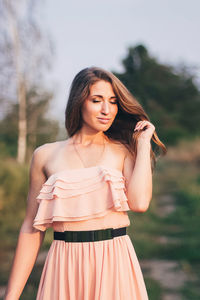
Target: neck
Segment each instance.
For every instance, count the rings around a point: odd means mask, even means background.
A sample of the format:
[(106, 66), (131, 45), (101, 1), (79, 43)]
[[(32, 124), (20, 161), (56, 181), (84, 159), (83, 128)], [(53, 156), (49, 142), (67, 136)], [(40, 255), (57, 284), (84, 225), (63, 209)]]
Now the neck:
[(95, 144), (103, 144), (105, 141), (105, 139), (108, 139), (106, 135), (101, 131), (95, 132), (97, 133), (92, 132), (88, 132), (82, 129), (81, 128), (73, 137), (74, 143), (81, 144), (84, 146), (86, 146), (94, 143)]

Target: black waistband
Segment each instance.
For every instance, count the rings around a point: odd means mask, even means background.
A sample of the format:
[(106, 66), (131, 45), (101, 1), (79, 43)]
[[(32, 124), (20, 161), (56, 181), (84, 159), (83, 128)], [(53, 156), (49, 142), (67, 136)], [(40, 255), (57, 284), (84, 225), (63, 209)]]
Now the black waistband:
[(109, 228), (99, 230), (83, 231), (68, 231), (60, 232), (54, 231), (54, 240), (61, 240), (67, 242), (86, 242), (95, 241), (106, 240), (111, 239), (117, 236), (126, 235), (126, 228), (128, 227), (124, 227), (120, 228), (115, 228), (117, 229)]

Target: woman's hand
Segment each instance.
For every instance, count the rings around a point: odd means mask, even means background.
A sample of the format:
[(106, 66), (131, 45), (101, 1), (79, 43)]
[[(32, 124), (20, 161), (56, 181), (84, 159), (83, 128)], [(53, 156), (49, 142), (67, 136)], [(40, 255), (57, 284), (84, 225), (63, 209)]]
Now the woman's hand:
[(137, 122), (135, 127), (134, 132), (138, 131), (142, 131), (138, 137), (138, 139), (144, 139), (150, 141), (155, 130), (155, 126), (150, 122), (146, 120), (141, 121)]

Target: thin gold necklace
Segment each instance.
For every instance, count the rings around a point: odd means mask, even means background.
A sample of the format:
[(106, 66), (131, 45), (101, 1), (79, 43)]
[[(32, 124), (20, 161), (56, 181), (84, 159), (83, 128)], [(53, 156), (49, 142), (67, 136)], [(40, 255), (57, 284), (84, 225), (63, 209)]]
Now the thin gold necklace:
[[(75, 146), (74, 139), (72, 138), (74, 148), (79, 157), (82, 162), (84, 167), (87, 168), (87, 166), (85, 166), (85, 164), (80, 155), (78, 151)], [(96, 165), (98, 163), (102, 156), (104, 152), (105, 148), (105, 138), (104, 141), (104, 145), (103, 150), (99, 158), (96, 162)]]

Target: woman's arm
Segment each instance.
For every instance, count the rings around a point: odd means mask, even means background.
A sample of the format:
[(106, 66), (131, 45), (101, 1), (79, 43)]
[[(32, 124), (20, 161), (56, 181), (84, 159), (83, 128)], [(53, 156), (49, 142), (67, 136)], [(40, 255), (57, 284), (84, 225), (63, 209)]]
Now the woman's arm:
[(150, 142), (138, 142), (137, 151), (137, 155), (135, 161), (128, 155), (126, 156), (124, 164), (124, 173), (127, 183), (126, 188), (127, 192), (126, 192), (130, 209), (134, 211), (143, 212), (147, 210), (152, 196), (152, 174), (151, 170), (150, 151)]
[(147, 125), (147, 130), (142, 131), (137, 141), (137, 156), (133, 160), (132, 156), (128, 153), (125, 158), (124, 163), (124, 168), (123, 172), (126, 179), (126, 192), (130, 209), (134, 211), (140, 212), (144, 212), (148, 209), (152, 196), (152, 178), (151, 159), (150, 152), (151, 148), (151, 144), (150, 140), (155, 128), (151, 123), (147, 121), (139, 122), (135, 129), (142, 130)]
[(9, 279), (4, 298), (4, 300), (18, 300), (22, 292), (30, 274), (34, 265), (45, 235), (45, 233), (37, 230), (33, 228), (32, 224), (38, 209), (38, 204), (36, 198), (42, 186), (46, 179), (45, 175), (43, 172), (43, 165), (45, 156), (43, 152), (43, 146), (39, 146), (34, 152), (32, 157), (30, 169), (29, 174), (29, 191), (27, 199), (27, 206), (25, 218), (23, 222), (19, 233), (17, 245), (14, 256), (10, 273)]

